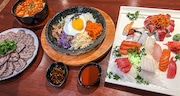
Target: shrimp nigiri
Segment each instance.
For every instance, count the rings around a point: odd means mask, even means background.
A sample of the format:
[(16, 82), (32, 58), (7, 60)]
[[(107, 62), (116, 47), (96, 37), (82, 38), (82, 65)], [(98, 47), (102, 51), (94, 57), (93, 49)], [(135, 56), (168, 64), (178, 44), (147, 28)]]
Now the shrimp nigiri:
[[(131, 29), (133, 24), (135, 23), (133, 22), (132, 22), (128, 24), (124, 27), (123, 31), (123, 35), (127, 35), (125, 36), (129, 35), (130, 29)], [(131, 32), (131, 34), (132, 34), (132, 33)]]

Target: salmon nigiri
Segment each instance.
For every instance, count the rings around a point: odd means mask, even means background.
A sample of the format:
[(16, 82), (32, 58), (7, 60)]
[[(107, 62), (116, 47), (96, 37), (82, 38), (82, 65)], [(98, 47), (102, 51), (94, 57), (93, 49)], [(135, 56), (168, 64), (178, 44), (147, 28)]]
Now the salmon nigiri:
[(169, 64), (169, 60), (171, 51), (167, 49), (163, 49), (162, 54), (159, 61), (159, 69), (164, 72), (167, 70)]

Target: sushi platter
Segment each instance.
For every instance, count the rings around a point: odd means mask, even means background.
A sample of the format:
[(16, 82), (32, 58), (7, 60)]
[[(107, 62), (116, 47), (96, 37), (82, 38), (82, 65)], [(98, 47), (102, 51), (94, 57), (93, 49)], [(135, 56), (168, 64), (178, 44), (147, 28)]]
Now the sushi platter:
[[(108, 65), (106, 79), (105, 77), (105, 82), (117, 85), (125, 86), (135, 88), (152, 92), (164, 94), (169, 95), (173, 95), (177, 96), (180, 92), (180, 84), (178, 84), (180, 79), (180, 59), (177, 59), (180, 53), (179, 47), (180, 41), (174, 41), (175, 35), (179, 34), (180, 27), (177, 26), (180, 25), (180, 11), (176, 10), (162, 9), (153, 8), (135, 7), (125, 6), (121, 6), (117, 23), (115, 36)], [(138, 31), (132, 35), (132, 29)], [(159, 22), (154, 21), (160, 17)], [(130, 48), (127, 50), (121, 50), (124, 48)], [(129, 18), (135, 16), (133, 17), (139, 16), (136, 18)], [(119, 56), (114, 52), (118, 52)], [(154, 25), (157, 23), (158, 27)], [(130, 47), (134, 44), (136, 46)], [(136, 13), (134, 15), (130, 13)], [(169, 22), (165, 24), (164, 22)], [(126, 44), (131, 44), (127, 46)], [(163, 23), (159, 23), (162, 21)], [(130, 14), (130, 16), (127, 15)]]

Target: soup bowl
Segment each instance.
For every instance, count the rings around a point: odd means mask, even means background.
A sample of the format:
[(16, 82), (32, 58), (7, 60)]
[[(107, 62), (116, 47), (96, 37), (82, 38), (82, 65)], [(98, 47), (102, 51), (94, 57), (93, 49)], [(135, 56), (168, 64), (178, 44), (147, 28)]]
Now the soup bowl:
[[(39, 7), (42, 7), (37, 10), (38, 8), (36, 8), (33, 0), (31, 1), (33, 2), (28, 2), (30, 4), (27, 6), (25, 6), (25, 3), (27, 3), (28, 0), (17, 0), (13, 6), (12, 5), (11, 11), (12, 15), (16, 18), (17, 21), (23, 24), (28, 25), (32, 25), (37, 24), (43, 21), (44, 20), (45, 20), (49, 13), (47, 2), (47, 0), (43, 0), (41, 1), (43, 2), (39, 3)], [(34, 11), (32, 10), (36, 10), (37, 11), (37, 12), (30, 14), (30, 12)], [(36, 1), (38, 0), (34, 0)], [(24, 10), (23, 8), (24, 6)], [(19, 7), (19, 11), (18, 9)], [(29, 12), (29, 15), (28, 13)]]

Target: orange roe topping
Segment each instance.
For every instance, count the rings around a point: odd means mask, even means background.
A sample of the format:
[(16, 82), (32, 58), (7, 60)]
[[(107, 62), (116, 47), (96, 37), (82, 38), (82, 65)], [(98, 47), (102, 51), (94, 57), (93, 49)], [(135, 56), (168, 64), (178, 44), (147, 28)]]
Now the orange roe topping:
[(157, 29), (164, 28), (168, 26), (170, 21), (168, 17), (166, 15), (160, 14), (158, 15), (156, 15), (152, 16), (151, 23), (156, 26)]

